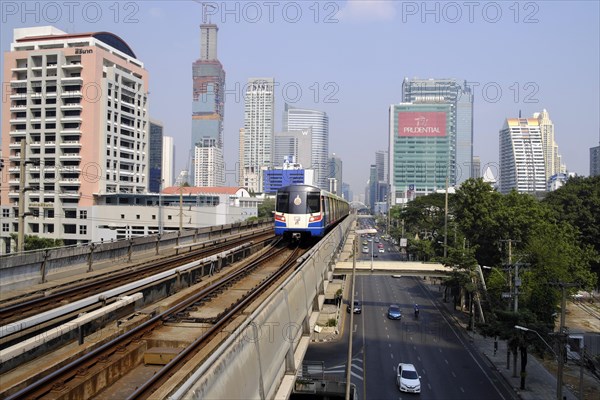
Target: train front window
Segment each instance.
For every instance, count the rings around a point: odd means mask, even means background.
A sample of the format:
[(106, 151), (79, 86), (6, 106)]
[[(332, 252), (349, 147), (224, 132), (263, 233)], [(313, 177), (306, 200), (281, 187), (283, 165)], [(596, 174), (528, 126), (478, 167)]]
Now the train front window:
[(307, 205), (306, 212), (309, 213), (315, 213), (320, 212), (320, 193), (307, 193)]
[(282, 193), (278, 193), (277, 197), (276, 210), (278, 212), (285, 213), (289, 213), (289, 193), (285, 192), (280, 192)]

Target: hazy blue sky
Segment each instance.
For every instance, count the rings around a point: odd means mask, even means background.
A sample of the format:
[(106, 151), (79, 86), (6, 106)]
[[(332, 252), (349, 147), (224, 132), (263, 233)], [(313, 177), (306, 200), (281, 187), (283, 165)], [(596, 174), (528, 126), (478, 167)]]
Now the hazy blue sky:
[[(388, 105), (400, 102), (403, 77), (439, 78), (450, 77), (469, 80), (475, 86), (474, 131), (474, 154), (481, 157), (482, 165), (498, 163), (498, 133), (506, 117), (527, 116), (546, 108), (555, 126), (556, 141), (569, 171), (589, 175), (589, 148), (599, 144), (600, 10), (598, 1), (470, 2), (372, 1), (210, 2), (211, 21), (219, 26), (218, 53), (227, 75), (227, 92), (225, 111), (225, 155), (228, 170), (234, 171), (238, 156), (238, 129), (243, 126), (243, 87), (249, 77), (274, 77), (279, 84), (276, 94), (276, 131), (281, 129), (281, 114), (285, 100), (299, 106), (327, 111), (330, 119), (329, 148), (343, 159), (345, 180), (355, 193), (363, 193), (375, 151), (388, 149)], [(178, 170), (186, 166), (190, 145), (192, 84), (191, 63), (199, 57), (200, 25), (206, 17), (198, 1), (156, 1), (36, 2), (2, 1), (1, 40), (2, 52), (9, 51), (13, 28), (40, 25), (52, 25), (69, 32), (110, 31), (120, 36), (131, 46), (150, 74), (150, 115), (165, 124), (165, 134), (175, 137)]]

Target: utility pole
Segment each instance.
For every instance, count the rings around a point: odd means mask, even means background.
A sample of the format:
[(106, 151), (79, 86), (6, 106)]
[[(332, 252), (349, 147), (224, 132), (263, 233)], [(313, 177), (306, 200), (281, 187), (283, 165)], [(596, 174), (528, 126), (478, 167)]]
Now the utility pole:
[(559, 346), (557, 356), (558, 360), (557, 379), (557, 386), (556, 390), (557, 394), (557, 400), (563, 400), (562, 392), (563, 382), (563, 373), (565, 353), (565, 339), (566, 335), (565, 328), (566, 302), (566, 287), (576, 287), (580, 285), (576, 283), (559, 282), (553, 285), (559, 286), (561, 290), (561, 311), (559, 331), (557, 335)]
[(447, 235), (448, 213), (448, 190), (449, 180), (447, 175), (445, 183), (445, 203), (444, 234), (444, 258), (448, 257), (447, 256)]
[(180, 207), (179, 214), (179, 231), (181, 235), (183, 223), (183, 208), (182, 204), (183, 200), (183, 193), (182, 195), (183, 190), (183, 186), (180, 186), (179, 192), (180, 190), (180, 194), (179, 209)]
[(19, 194), (18, 217), (18, 224), (17, 249), (20, 254), (24, 251), (24, 233), (25, 207), (26, 175), (26, 141), (24, 137), (20, 144), (20, 173)]
[(158, 234), (161, 235), (163, 234), (163, 225), (162, 204), (162, 197), (161, 193), (163, 186), (164, 179), (160, 179), (159, 192), (159, 209), (158, 213), (159, 221)]
[(351, 378), (352, 354), (353, 330), (353, 325), (355, 284), (356, 253), (357, 248), (357, 244), (356, 235), (358, 234), (355, 230), (352, 248), (353, 259), (352, 280), (351, 289), (350, 304), (347, 306), (350, 307), (349, 335), (348, 351), (347, 358), (346, 383), (345, 394), (345, 400), (350, 400)]

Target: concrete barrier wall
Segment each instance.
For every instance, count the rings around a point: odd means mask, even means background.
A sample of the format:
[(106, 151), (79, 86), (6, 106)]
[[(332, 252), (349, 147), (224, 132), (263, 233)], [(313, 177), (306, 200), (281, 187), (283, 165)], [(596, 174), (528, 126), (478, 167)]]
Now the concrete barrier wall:
[(110, 242), (91, 243), (87, 245), (30, 251), (19, 254), (8, 254), (0, 257), (0, 290), (9, 291), (41, 283), (50, 279), (55, 279), (88, 271), (91, 263), (91, 269), (100, 264), (110, 262), (114, 264), (124, 263), (128, 261), (130, 252), (133, 260), (137, 255), (155, 251), (157, 242), (160, 250), (169, 249), (182, 244), (189, 244), (231, 234), (272, 225), (272, 220), (266, 219), (261, 221), (238, 223), (187, 230), (164, 233), (160, 238), (156, 235), (135, 238)]
[[(351, 218), (347, 218), (343, 223), (330, 232), (308, 256), (303, 257), (301, 267), (280, 286), (237, 330), (232, 333), (204, 364), (200, 366), (180, 388), (168, 397), (175, 399), (183, 398), (188, 399), (272, 399), (281, 390), (280, 385), (285, 375), (295, 375), (302, 357), (306, 349), (301, 349), (300, 343), (308, 343), (307, 339), (313, 327), (308, 322), (317, 305), (316, 298), (323, 294), (324, 278), (330, 275), (331, 261), (337, 250), (341, 249), (346, 232), (351, 222)], [(291, 387), (285, 390), (291, 392)]]

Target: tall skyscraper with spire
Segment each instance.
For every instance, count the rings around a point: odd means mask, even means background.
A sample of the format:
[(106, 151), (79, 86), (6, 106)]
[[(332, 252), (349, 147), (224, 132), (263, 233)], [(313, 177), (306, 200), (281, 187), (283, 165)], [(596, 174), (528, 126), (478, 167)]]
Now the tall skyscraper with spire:
[[(223, 134), (225, 70), (217, 57), (217, 36), (218, 28), (216, 24), (200, 24), (201, 34), (201, 57), (192, 64), (193, 91), (192, 108), (192, 124), (191, 145), (193, 157), (190, 174), (194, 186), (224, 186), (223, 164)], [(215, 165), (202, 165), (208, 160)]]

